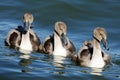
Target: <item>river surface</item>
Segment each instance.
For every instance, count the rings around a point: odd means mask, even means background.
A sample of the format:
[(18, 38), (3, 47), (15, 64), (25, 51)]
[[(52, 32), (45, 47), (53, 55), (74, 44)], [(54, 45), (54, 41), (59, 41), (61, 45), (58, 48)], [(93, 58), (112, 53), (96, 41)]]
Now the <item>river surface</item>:
[[(120, 0), (0, 0), (0, 80), (120, 80)], [(29, 59), (24, 59), (19, 57), (23, 54), (22, 53), (14, 49), (6, 48), (8, 47), (4, 46), (4, 41), (9, 30), (15, 28), (19, 25), (23, 25), (22, 22), (22, 17), (25, 12), (29, 12), (33, 14), (34, 18), (33, 27), (33, 29), (39, 37), (42, 43), (46, 36), (47, 36), (53, 33), (54, 29), (54, 25), (56, 21), (62, 21), (66, 23), (67, 27), (67, 35), (71, 40), (74, 44), (78, 52), (79, 49), (84, 41), (85, 40), (87, 40), (92, 39), (92, 35), (94, 28), (98, 27), (102, 27), (106, 29), (107, 33), (107, 39), (110, 50), (108, 51), (105, 50), (101, 44), (101, 46), (111, 57), (112, 64), (111, 64), (107, 67), (106, 67), (102, 70), (94, 70), (90, 68), (77, 66), (77, 65), (72, 62), (69, 58), (63, 59), (59, 62), (55, 62), (55, 61), (52, 57), (52, 56), (47, 55), (36, 52), (34, 52), (30, 54), (31, 58)]]

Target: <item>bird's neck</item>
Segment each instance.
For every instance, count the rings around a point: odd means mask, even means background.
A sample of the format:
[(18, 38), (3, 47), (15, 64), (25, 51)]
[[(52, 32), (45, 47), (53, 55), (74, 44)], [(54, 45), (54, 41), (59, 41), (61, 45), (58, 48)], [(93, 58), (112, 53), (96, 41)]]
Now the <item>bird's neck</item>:
[(92, 58), (90, 63), (90, 67), (95, 67), (100, 68), (104, 67), (105, 64), (102, 56), (100, 42), (98, 40), (94, 39), (93, 40), (93, 53)]
[(65, 48), (63, 47), (62, 42), (60, 38), (57, 34), (57, 33), (54, 32), (54, 50), (53, 55), (66, 56), (67, 54), (67, 52)]

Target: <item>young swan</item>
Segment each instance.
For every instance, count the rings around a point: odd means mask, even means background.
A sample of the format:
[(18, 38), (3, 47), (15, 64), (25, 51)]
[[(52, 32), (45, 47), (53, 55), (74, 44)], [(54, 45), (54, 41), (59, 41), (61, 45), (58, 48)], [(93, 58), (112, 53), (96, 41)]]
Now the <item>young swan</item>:
[(107, 48), (106, 38), (107, 40), (107, 35), (105, 29), (103, 28), (97, 27), (99, 28), (95, 28), (93, 34), (93, 40), (89, 41), (85, 41), (83, 44), (83, 45), (79, 51), (77, 55), (73, 55), (72, 58), (72, 60), (79, 64), (79, 65), (84, 66), (97, 68), (101, 68), (104, 67), (104, 66), (109, 64), (110, 62), (110, 58), (108, 54), (107, 54), (101, 49), (100, 42), (102, 42), (105, 48), (105, 49), (109, 50), (108, 46)]
[(18, 28), (10, 30), (7, 35), (6, 39), (5, 40), (5, 45), (11, 47), (11, 48), (15, 48), (29, 51), (37, 51), (41, 42), (40, 41), (37, 35), (36, 36), (36, 32), (35, 34), (31, 28), (31, 25), (33, 21), (33, 19), (34, 19), (32, 14), (30, 13), (26, 13), (23, 15), (23, 19), (24, 27), (20, 26), (18, 26)]
[(43, 46), (43, 52), (46, 53), (55, 55), (60, 56), (64, 56), (65, 57), (70, 56), (73, 52), (74, 54), (76, 50), (73, 44), (68, 38), (66, 34), (67, 32), (67, 27), (65, 23), (60, 21), (59, 21), (55, 23), (55, 26), (54, 31), (52, 37), (51, 35), (47, 37), (44, 41)]

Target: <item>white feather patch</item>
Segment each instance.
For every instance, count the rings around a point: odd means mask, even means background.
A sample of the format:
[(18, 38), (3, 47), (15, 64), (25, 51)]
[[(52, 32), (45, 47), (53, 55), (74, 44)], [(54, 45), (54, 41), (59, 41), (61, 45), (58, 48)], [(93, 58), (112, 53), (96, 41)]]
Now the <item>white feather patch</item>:
[(29, 35), (30, 37), (29, 32), (28, 32), (24, 35), (22, 35), (22, 41), (21, 39), (20, 49), (32, 51), (32, 45), (30, 41), (30, 39)]

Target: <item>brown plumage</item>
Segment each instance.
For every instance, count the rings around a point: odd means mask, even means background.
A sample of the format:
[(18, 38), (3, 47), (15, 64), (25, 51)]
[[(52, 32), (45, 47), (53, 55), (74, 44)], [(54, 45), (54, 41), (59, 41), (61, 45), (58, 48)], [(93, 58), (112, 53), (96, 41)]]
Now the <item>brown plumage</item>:
[(44, 40), (43, 47), (43, 52), (49, 54), (57, 55), (67, 57), (65, 56), (70, 56), (71, 54), (76, 52), (76, 50), (73, 44), (68, 38), (66, 35), (67, 27), (65, 23), (60, 21), (55, 23), (55, 28), (53, 33), (54, 34), (49, 36)]
[(110, 56), (103, 51), (100, 47), (100, 42), (102, 41), (105, 48), (105, 49), (109, 50), (108, 49), (106, 41), (107, 35), (105, 29), (103, 28), (98, 27), (97, 29), (96, 27), (93, 33), (93, 40), (87, 41), (84, 42), (78, 53), (79, 54), (76, 54), (72, 56), (72, 60), (77, 63), (77, 64), (81, 66), (92, 67), (100, 68), (104, 67), (104, 66), (109, 64), (110, 62)]
[[(31, 23), (32, 25), (33, 19), (34, 19), (32, 14), (30, 13), (26, 13), (23, 15), (23, 19), (24, 27), (23, 26), (19, 26), (15, 29), (13, 29), (9, 31), (5, 40), (5, 45), (10, 47), (11, 48), (20, 49), (20, 48), (24, 49), (24, 45), (25, 46), (27, 46), (31, 45), (33, 47), (31, 49), (27, 48), (25, 48), (26, 51), (27, 49), (33, 51), (37, 51), (39, 47), (40, 43), (41, 44), (40, 40), (36, 34), (31, 28)], [(26, 43), (26, 42), (30, 42), (31, 43)], [(23, 42), (27, 44), (23, 44), (22, 43), (24, 43)], [(20, 45), (22, 44), (22, 46)]]

